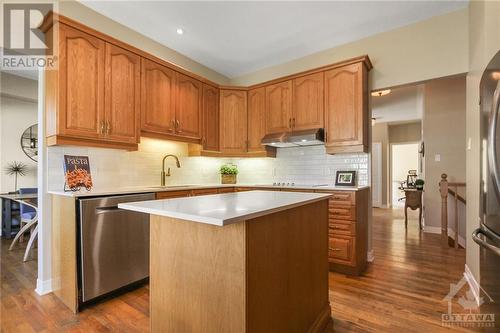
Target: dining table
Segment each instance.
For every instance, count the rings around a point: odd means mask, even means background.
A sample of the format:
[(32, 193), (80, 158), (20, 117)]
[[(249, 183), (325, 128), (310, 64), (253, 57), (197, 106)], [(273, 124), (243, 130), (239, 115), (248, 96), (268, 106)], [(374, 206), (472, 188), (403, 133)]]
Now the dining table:
[(9, 239), (15, 236), (18, 231), (19, 231), (19, 227), (14, 227), (12, 224), (12, 219), (16, 217), (20, 220), (19, 211), (19, 205), (24, 201), (31, 203), (36, 205), (37, 201), (37, 193), (28, 193), (24, 194), (14, 193), (0, 193), (0, 197), (2, 204), (2, 224), (2, 237)]

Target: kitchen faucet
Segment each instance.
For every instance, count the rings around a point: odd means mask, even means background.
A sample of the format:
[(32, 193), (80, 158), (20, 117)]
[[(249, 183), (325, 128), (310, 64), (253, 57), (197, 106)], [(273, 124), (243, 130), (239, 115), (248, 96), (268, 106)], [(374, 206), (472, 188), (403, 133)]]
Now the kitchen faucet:
[(163, 157), (162, 163), (161, 182), (161, 186), (165, 186), (165, 178), (168, 176), (170, 176), (170, 166), (167, 171), (166, 173), (165, 171), (165, 160), (169, 157), (173, 157), (174, 159), (175, 157), (177, 169), (181, 167), (179, 160), (177, 156), (172, 154), (168, 154)]

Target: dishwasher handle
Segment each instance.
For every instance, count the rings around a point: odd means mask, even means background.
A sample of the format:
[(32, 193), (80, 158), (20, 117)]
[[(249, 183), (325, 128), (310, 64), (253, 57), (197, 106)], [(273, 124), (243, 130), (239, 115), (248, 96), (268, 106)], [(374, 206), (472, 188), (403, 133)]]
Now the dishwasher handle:
[[(490, 244), (485, 240), (487, 239), (494, 240), (496, 239), (498, 241), (499, 237), (495, 235), (495, 234), (486, 227), (482, 225), (482, 226), (473, 231), (472, 235), (472, 239), (478, 244), (482, 247), (483, 247), (491, 251), (497, 255), (500, 256), (500, 247)], [(484, 239), (479, 236), (483, 235)], [(494, 243), (498, 244), (498, 242)]]
[(101, 214), (113, 212), (124, 211), (117, 206), (119, 205), (113, 205), (115, 206), (99, 207), (95, 208), (96, 214)]

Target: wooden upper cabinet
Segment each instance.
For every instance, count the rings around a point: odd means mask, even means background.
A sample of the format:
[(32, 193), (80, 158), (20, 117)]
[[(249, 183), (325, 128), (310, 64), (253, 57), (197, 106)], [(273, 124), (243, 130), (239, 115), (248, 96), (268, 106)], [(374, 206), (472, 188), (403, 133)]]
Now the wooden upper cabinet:
[(59, 99), (57, 117), (57, 134), (65, 136), (94, 139), (100, 136), (104, 128), (104, 118), (105, 42), (88, 34), (65, 25), (61, 23), (59, 34), (60, 41), (59, 50), (59, 91), (54, 87)]
[(265, 94), (266, 90), (265, 87), (254, 89), (248, 91), (248, 152), (261, 151), (265, 151), (265, 147), (261, 145), (261, 141), (266, 133), (266, 124), (265, 101)]
[(222, 153), (243, 153), (247, 152), (247, 92), (240, 90), (220, 90), (220, 147)]
[(328, 153), (352, 152), (366, 152), (368, 144), (368, 125), (367, 94), (367, 70), (363, 63), (361, 62), (333, 69), (325, 72), (325, 122), (326, 140), (325, 145)]
[(291, 130), (292, 114), (292, 80), (286, 81), (266, 86), (265, 103), (266, 111), (267, 115), (266, 120), (266, 133), (282, 132)]
[(203, 127), (202, 144), (204, 150), (213, 151), (219, 151), (219, 89), (216, 88), (209, 85), (203, 84), (203, 100), (202, 104), (203, 116)]
[(106, 43), (105, 66), (106, 70), (105, 79), (105, 138), (109, 140), (124, 142), (139, 143), (140, 90), (140, 76), (141, 60), (140, 56), (112, 44)]
[(175, 130), (175, 119), (176, 85), (175, 81), (176, 77), (175, 72), (169, 68), (144, 58), (142, 58), (141, 83), (141, 131), (151, 132), (159, 134), (174, 134)]
[(323, 128), (324, 122), (324, 102), (323, 98), (324, 94), (324, 87), (323, 72), (320, 72), (297, 78), (293, 80), (293, 101), (292, 124), (293, 130), (301, 130), (317, 128)]
[(187, 138), (200, 139), (201, 135), (202, 105), (202, 83), (199, 81), (183, 74), (177, 73), (177, 78), (176, 82), (177, 86), (176, 98), (177, 96), (176, 109), (176, 134)]

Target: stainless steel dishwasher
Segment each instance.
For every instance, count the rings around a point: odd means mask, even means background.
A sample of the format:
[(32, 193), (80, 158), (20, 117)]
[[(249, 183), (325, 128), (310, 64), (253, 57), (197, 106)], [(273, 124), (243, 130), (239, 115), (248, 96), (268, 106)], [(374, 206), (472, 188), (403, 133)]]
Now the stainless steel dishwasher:
[(152, 193), (79, 199), (79, 249), (80, 265), (79, 269), (80, 303), (86, 302), (95, 298), (149, 277), (149, 215), (120, 209), (116, 206), (120, 203), (152, 200), (156, 197)]

